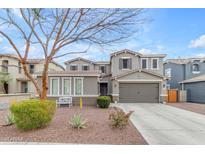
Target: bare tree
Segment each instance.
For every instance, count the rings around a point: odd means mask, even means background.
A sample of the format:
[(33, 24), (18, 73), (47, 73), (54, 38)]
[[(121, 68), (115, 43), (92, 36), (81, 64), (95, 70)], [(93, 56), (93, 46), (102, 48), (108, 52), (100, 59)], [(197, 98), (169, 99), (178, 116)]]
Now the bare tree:
[[(75, 52), (68, 52), (64, 53), (60, 52), (64, 47), (78, 43), (84, 42), (88, 44), (89, 47), (91, 45), (108, 46), (126, 39), (139, 30), (139, 25), (143, 24), (146, 20), (143, 15), (144, 11), (143, 9), (19, 9), (19, 16), (14, 15), (13, 9), (2, 9), (0, 15), (0, 25), (7, 26), (10, 28), (6, 31), (0, 29), (0, 34), (6, 38), (18, 55), (19, 59), (22, 64), (25, 75), (29, 78), (34, 85), (41, 99), (46, 99), (48, 86), (47, 82), (48, 78), (48, 70), (49, 64), (54, 58), (58, 58)], [(43, 51), (45, 60), (44, 67), (42, 74), (42, 87), (40, 87), (34, 77), (28, 72), (26, 65), (28, 61), (28, 56), (30, 51), (33, 44), (38, 45), (42, 52)], [(25, 44), (25, 48), (19, 47), (19, 40)], [(88, 50), (80, 51), (81, 52), (85, 52)]]

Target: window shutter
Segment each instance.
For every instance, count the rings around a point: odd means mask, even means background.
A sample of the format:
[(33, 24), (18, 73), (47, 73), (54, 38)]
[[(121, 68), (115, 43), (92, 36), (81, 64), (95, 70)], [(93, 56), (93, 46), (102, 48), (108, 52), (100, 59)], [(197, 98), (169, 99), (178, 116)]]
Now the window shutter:
[(130, 59), (132, 58), (128, 59), (128, 68), (131, 69), (132, 69), (132, 59)]
[(122, 67), (122, 59), (120, 57), (119, 62), (119, 68), (121, 71)]

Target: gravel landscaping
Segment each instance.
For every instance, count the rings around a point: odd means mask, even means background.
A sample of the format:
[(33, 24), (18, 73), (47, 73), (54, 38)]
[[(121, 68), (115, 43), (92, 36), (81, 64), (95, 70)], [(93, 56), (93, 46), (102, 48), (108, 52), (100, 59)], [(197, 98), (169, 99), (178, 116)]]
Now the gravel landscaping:
[(191, 103), (166, 103), (169, 105), (182, 109), (190, 111), (201, 114), (205, 115), (205, 104)]
[[(104, 109), (99, 109), (95, 107), (85, 107), (81, 110), (77, 107), (72, 107), (70, 108), (66, 107), (62, 107), (58, 109), (53, 120), (49, 126), (41, 129), (24, 132), (22, 132), (15, 127), (14, 125), (6, 127), (0, 127), (0, 142), (41, 142), (58, 143), (62, 143), (93, 144), (147, 144), (145, 140), (133, 125), (130, 121), (128, 126), (124, 129), (119, 129), (111, 128), (109, 118), (109, 113), (115, 110), (114, 108)], [(70, 118), (77, 113), (81, 113), (82, 117), (88, 120), (88, 127), (84, 129), (79, 130), (72, 128), (69, 124)], [(8, 110), (0, 110), (0, 125), (4, 124), (5, 120), (6, 114), (7, 116)]]

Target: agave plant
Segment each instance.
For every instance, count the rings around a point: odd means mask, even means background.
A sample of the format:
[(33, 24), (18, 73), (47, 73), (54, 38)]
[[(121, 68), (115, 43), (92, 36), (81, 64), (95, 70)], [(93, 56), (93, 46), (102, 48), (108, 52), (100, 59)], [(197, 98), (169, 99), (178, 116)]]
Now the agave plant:
[(69, 123), (70, 123), (70, 124), (73, 128), (82, 129), (87, 127), (87, 120), (83, 119), (80, 114), (75, 114), (77, 115), (74, 115), (71, 119)]
[(9, 113), (6, 118), (6, 124), (3, 126), (8, 126), (13, 125), (15, 121), (14, 120), (14, 115), (10, 113)]

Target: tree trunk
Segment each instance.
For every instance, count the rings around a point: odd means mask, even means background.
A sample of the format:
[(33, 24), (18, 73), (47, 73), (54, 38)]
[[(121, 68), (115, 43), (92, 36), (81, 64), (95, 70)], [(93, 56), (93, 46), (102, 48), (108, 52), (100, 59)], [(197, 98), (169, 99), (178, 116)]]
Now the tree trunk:
[(40, 90), (37, 82), (28, 71), (27, 66), (24, 61), (22, 62), (24, 73), (31, 81), (34, 85), (37, 92), (40, 98), (41, 94), (41, 91)]
[(44, 100), (45, 99), (47, 98), (48, 85), (47, 80), (48, 82), (48, 72), (49, 62), (50, 61), (46, 60), (44, 65), (44, 69), (42, 75), (42, 93), (41, 91), (40, 99)]

